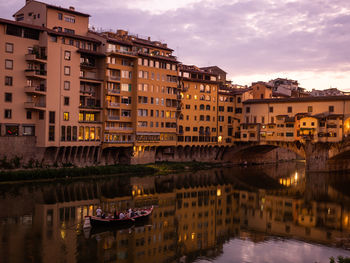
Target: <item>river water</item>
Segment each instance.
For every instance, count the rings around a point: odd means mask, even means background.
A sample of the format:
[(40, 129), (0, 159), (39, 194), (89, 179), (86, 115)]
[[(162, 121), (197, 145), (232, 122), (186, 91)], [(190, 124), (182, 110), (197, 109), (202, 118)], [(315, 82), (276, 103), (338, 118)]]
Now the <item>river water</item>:
[[(186, 262), (273, 262), (329, 262), (329, 258), (339, 256), (350, 257), (350, 174), (305, 174), (304, 163), (297, 162), (271, 165), (215, 169), (211, 170), (173, 174), (163, 176), (129, 177), (110, 177), (69, 181), (0, 185), (0, 262)], [(148, 207), (152, 204), (155, 208), (149, 220), (144, 224), (125, 229), (83, 229), (84, 216), (93, 214), (97, 207), (101, 206), (104, 211), (122, 210), (131, 207)]]

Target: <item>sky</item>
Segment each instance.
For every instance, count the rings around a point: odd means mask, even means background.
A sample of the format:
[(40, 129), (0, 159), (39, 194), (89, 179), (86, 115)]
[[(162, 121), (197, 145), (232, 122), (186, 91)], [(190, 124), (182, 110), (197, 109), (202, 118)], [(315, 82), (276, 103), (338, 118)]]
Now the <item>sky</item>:
[[(294, 79), (299, 81), (300, 86), (308, 90), (317, 89), (337, 88), (341, 90), (350, 91), (350, 0), (127, 0), (46, 0), (45, 2), (65, 7), (74, 6), (76, 10), (90, 14), (90, 25), (95, 27), (109, 30), (126, 29), (131, 33), (143, 36), (150, 36), (152, 40), (159, 40), (167, 43), (170, 48), (174, 49), (174, 53), (182, 63), (201, 67), (217, 65), (228, 73), (228, 78), (235, 84), (248, 85), (257, 81), (267, 81), (279, 77)], [(0, 18), (12, 19), (12, 14), (24, 5), (25, 0), (2, 1), (0, 3)]]

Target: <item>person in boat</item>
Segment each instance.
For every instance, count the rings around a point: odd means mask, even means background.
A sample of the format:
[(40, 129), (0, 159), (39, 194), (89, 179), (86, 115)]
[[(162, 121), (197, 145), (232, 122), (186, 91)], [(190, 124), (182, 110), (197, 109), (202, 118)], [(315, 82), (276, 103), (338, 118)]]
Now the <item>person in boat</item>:
[(116, 209), (113, 214), (113, 218), (115, 219), (119, 219), (119, 215)]
[(98, 207), (96, 210), (96, 216), (101, 217), (102, 215), (102, 211), (101, 207)]
[(119, 215), (119, 219), (124, 219), (125, 217), (124, 213), (122, 211)]

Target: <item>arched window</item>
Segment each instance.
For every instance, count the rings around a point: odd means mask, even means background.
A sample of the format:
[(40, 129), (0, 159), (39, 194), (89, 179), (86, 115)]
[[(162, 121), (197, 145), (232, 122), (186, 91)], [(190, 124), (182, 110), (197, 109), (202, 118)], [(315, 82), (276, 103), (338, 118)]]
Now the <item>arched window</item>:
[(210, 105), (206, 105), (206, 110), (210, 111)]
[(211, 90), (209, 85), (206, 85), (205, 90), (207, 93), (210, 93)]
[(204, 110), (205, 107), (204, 104), (201, 104), (200, 106), (200, 110)]
[(205, 96), (203, 95), (201, 95), (200, 98), (200, 100), (205, 100)]

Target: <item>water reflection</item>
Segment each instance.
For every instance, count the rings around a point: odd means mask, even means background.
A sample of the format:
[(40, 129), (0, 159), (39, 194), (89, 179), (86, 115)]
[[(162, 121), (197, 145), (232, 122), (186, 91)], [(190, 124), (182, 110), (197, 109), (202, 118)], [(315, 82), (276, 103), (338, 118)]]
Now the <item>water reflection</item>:
[[(27, 185), (0, 185), (1, 200), (0, 219), (0, 262), (53, 262), (53, 258), (58, 262), (140, 262), (140, 260), (152, 262), (191, 262), (201, 259), (220, 262), (224, 262), (231, 251), (237, 251), (234, 262), (243, 262), (247, 256), (241, 252), (249, 247), (250, 258), (263, 257), (264, 253), (272, 255), (270, 259), (260, 262), (280, 262), (271, 260), (281, 258), (280, 246), (304, 249), (310, 247), (309, 253), (303, 252), (299, 261), (310, 259), (314, 262), (313, 251), (317, 251), (326, 261), (329, 256), (350, 255), (345, 249), (350, 248), (350, 231), (349, 218), (350, 214), (349, 189), (350, 176), (346, 174), (305, 174), (302, 163), (284, 163), (277, 166), (271, 165), (256, 167), (231, 168), (155, 177), (117, 177), (66, 183), (65, 182)], [(83, 231), (82, 226), (84, 216), (93, 214), (98, 205), (106, 211), (121, 210), (131, 207), (142, 207), (151, 205), (156, 207), (149, 221), (144, 225), (126, 229), (94, 229), (90, 232)], [(285, 259), (291, 256), (285, 249), (284, 262), (294, 262)], [(250, 244), (264, 244), (262, 249)], [(323, 248), (312, 243), (327, 245)], [(282, 246), (280, 240), (274, 237), (283, 237)]]

